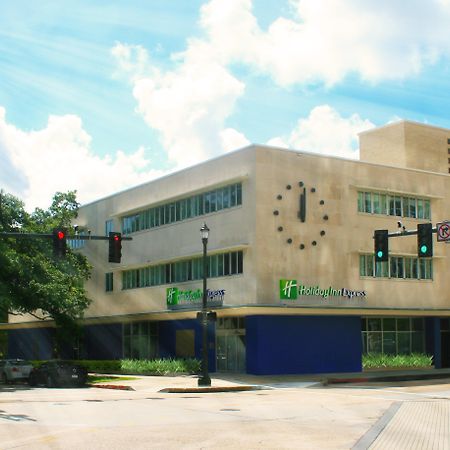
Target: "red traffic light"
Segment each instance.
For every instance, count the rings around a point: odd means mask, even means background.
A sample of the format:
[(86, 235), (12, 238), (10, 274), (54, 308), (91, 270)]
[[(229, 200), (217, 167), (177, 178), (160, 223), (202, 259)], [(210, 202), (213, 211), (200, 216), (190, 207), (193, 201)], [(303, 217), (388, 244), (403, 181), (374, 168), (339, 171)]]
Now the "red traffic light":
[(56, 228), (54, 229), (53, 230), (53, 252), (55, 257), (57, 257), (61, 258), (65, 256), (67, 252), (66, 237), (66, 230), (63, 228)]
[(110, 232), (109, 235), (109, 248), (108, 261), (111, 262), (116, 263), (120, 263), (121, 261), (121, 257), (122, 237), (121, 233)]

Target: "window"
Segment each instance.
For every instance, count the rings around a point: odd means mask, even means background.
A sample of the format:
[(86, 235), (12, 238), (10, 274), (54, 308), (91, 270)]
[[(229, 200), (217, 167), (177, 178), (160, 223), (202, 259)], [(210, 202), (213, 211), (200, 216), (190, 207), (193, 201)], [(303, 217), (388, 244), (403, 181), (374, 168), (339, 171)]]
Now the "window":
[[(149, 266), (137, 269), (122, 271), (122, 289), (130, 289), (190, 281), (201, 280), (203, 277), (203, 257), (190, 259), (153, 266)], [(243, 274), (243, 251), (235, 251), (210, 255), (208, 258), (208, 277), (213, 278)]]
[(155, 359), (158, 355), (158, 324), (155, 322), (136, 322), (134, 323), (127, 323), (123, 324), (123, 357), (130, 359)]
[(185, 220), (191, 218), (211, 213), (238, 206), (242, 204), (242, 183), (236, 183), (231, 185), (204, 193), (189, 197), (145, 210), (133, 215), (126, 216), (122, 218), (122, 230), (123, 234), (129, 234), (135, 232)]
[(367, 318), (362, 318), (362, 333), (363, 349), (364, 353), (380, 353), (393, 355), (400, 354), (422, 353), (425, 349), (424, 318), (397, 318), (393, 317), (387, 318), (369, 317)]
[(431, 209), (430, 200), (421, 198), (417, 198), (391, 194), (387, 194), (375, 192), (365, 192), (359, 191), (357, 204), (358, 212), (376, 214), (388, 215), (402, 217), (407, 217), (421, 219), (431, 219)]
[(433, 262), (432, 258), (420, 258), (397, 256), (391, 256), (388, 262), (375, 262), (374, 255), (360, 255), (360, 276), (370, 277), (385, 278), (423, 279), (427, 279), (432, 280), (432, 272)]
[(106, 221), (105, 222), (105, 236), (108, 236), (110, 232), (113, 232), (114, 230), (113, 224), (113, 220), (108, 220)]
[(105, 291), (108, 292), (112, 292), (113, 290), (113, 273), (111, 272), (105, 274)]

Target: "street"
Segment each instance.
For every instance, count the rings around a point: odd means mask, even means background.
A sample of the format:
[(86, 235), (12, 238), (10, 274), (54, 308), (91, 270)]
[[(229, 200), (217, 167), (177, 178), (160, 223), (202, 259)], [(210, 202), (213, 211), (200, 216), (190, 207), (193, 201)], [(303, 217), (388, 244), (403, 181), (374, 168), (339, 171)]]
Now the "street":
[(171, 394), (159, 392), (160, 388), (181, 383), (180, 378), (145, 377), (129, 383), (137, 390), (127, 391), (95, 388), (65, 389), (28, 388), (24, 385), (10, 385), (0, 387), (0, 450), (23, 448), (40, 449), (122, 449), (133, 448), (190, 449), (211, 448), (274, 449), (315, 448), (338, 449), (352, 448), (360, 441), (358, 448), (367, 448), (367, 443), (385, 438), (385, 445), (376, 447), (377, 441), (373, 442), (374, 448), (389, 448), (383, 432), (378, 436), (370, 436), (370, 430), (392, 405), (439, 407), (436, 418), (448, 426), (441, 431), (448, 434), (450, 384), (426, 381), (413, 383), (382, 384), (366, 386), (351, 385), (324, 387), (317, 384), (289, 382), (268, 384), (261, 389), (244, 392)]

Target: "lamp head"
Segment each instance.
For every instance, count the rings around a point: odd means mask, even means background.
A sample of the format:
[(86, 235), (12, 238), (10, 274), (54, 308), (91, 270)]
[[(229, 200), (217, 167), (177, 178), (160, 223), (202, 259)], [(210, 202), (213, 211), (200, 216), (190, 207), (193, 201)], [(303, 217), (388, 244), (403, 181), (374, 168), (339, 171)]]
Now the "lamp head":
[(202, 241), (204, 240), (208, 240), (209, 235), (209, 231), (210, 231), (205, 222), (200, 230), (201, 237)]

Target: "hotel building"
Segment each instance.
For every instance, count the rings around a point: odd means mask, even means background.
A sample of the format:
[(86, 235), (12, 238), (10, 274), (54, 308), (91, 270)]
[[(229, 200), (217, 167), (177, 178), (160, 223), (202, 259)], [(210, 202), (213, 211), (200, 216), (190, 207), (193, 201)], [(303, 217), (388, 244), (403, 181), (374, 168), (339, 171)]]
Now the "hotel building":
[[(433, 354), (435, 367), (450, 367), (450, 246), (434, 238), (433, 258), (417, 258), (417, 236), (389, 237), (389, 262), (374, 263), (374, 229), (388, 229), (391, 233), (417, 229), (419, 223), (440, 223), (450, 218), (450, 130), (406, 121), (402, 121), (360, 133), (360, 160), (353, 160), (258, 145), (253, 145), (80, 207), (77, 225), (95, 235), (106, 235), (112, 230), (133, 238), (122, 242), (122, 258), (119, 264), (108, 263), (108, 244), (103, 241), (73, 241), (93, 264), (93, 277), (85, 284), (92, 303), (83, 316), (83, 335), (77, 357), (92, 359), (175, 357), (201, 357), (201, 327), (195, 315), (202, 305), (202, 243), (199, 230), (205, 222), (210, 230), (208, 245), (208, 299), (210, 309), (217, 312), (217, 321), (209, 323), (208, 345), (210, 370), (268, 374), (347, 372), (360, 371), (363, 352), (398, 354), (417, 352)], [(9, 323), (9, 357), (50, 358), (54, 329), (52, 321), (37, 321), (30, 317), (10, 316)]]

